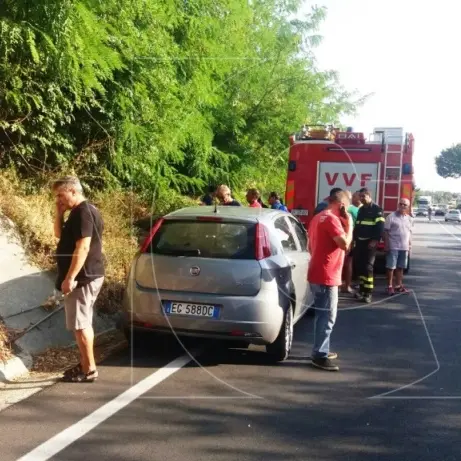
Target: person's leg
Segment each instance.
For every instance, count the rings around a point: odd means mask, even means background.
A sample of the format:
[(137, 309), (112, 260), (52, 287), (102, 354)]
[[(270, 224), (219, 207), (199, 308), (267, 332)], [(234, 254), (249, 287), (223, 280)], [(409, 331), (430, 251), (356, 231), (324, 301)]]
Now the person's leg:
[(74, 331), (81, 358), (81, 372), (70, 377), (70, 381), (79, 382), (92, 381), (97, 378), (97, 374), (94, 353), (94, 333), (92, 325), (93, 317), (93, 307), (103, 283), (103, 278), (94, 281), (82, 287), (77, 288), (71, 293), (75, 304), (75, 308)]
[(376, 254), (376, 248), (368, 248), (367, 244), (366, 251), (366, 274), (364, 282), (364, 301), (371, 302), (371, 298), (374, 287), (374, 265)]
[(356, 259), (356, 264), (359, 281), (359, 290), (357, 294), (357, 298), (362, 298), (364, 294), (364, 287), (366, 280), (366, 241), (357, 240), (356, 248), (354, 248), (354, 255)]
[(336, 354), (330, 352), (330, 338), (337, 316), (338, 294), (338, 287), (332, 287), (321, 285), (315, 285), (313, 288), (315, 299), (314, 343), (312, 353), (312, 364), (317, 367), (328, 370), (337, 371), (339, 368), (331, 363), (330, 359), (335, 358)]
[(396, 260), (397, 262), (396, 252), (392, 250), (388, 250), (386, 257), (387, 280), (387, 293), (390, 295), (394, 294), (393, 283), (393, 278), (394, 272), (396, 268)]
[(352, 255), (349, 254), (345, 256), (344, 269), (344, 282), (341, 288), (341, 291), (345, 293), (350, 293), (352, 290), (351, 286), (352, 282), (352, 264), (353, 266), (352, 259)]
[[(65, 312), (66, 326), (67, 330), (72, 331), (74, 334), (81, 358), (83, 356), (81, 346), (78, 341), (77, 336), (75, 332), (76, 316), (78, 298), (79, 294), (78, 291), (74, 290), (72, 292), (64, 297), (64, 304)], [(75, 366), (68, 368), (64, 373), (64, 377), (69, 377), (79, 373), (82, 371), (83, 367), (82, 359), (80, 359), (79, 363)]]
[(86, 373), (96, 370), (95, 360), (94, 355), (94, 331), (92, 327), (87, 327), (87, 328), (75, 331), (76, 340), (80, 351), (82, 368), (83, 372)]
[(399, 251), (397, 259), (396, 280), (396, 291), (403, 293), (408, 293), (408, 290), (404, 287), (403, 282), (403, 270), (407, 267), (408, 261), (408, 251)]
[(397, 268), (396, 271), (396, 288), (398, 288), (402, 286), (403, 273), (403, 269), (399, 268)]

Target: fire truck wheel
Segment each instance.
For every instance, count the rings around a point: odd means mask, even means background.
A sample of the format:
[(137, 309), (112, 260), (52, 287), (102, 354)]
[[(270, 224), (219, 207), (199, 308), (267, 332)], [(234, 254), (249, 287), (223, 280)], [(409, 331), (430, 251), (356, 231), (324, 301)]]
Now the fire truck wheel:
[(277, 338), (273, 343), (266, 346), (266, 351), (274, 362), (281, 362), (287, 359), (291, 350), (293, 339), (293, 310), (291, 306), (285, 312), (283, 320), (279, 334)]

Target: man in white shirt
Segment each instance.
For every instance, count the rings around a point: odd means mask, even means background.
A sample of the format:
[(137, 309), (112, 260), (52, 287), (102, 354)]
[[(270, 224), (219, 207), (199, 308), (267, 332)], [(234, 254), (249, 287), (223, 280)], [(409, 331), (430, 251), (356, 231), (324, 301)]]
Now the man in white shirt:
[[(408, 263), (408, 256), (410, 248), (413, 219), (410, 214), (410, 201), (404, 198), (399, 201), (398, 210), (387, 216), (384, 227), (384, 236), (386, 256), (387, 280), (388, 284), (387, 293), (392, 296), (395, 293), (409, 293), (403, 284), (403, 272), (406, 268)], [(396, 284), (394, 289), (393, 282), (394, 271), (395, 272)]]

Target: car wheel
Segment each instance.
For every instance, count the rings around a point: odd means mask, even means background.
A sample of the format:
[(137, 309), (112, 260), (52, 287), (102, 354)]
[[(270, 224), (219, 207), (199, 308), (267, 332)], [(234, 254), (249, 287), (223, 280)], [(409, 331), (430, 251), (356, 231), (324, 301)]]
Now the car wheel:
[(266, 350), (267, 352), (275, 362), (279, 362), (283, 361), (287, 359), (291, 350), (293, 339), (293, 310), (291, 306), (285, 312), (281, 329), (277, 338), (273, 343), (266, 346)]

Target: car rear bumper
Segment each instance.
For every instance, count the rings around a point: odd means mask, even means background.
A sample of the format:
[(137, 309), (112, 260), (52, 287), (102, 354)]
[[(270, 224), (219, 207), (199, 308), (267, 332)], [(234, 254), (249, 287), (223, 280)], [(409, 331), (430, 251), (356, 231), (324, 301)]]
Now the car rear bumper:
[[(212, 294), (203, 294), (187, 292), (182, 293), (151, 289), (143, 289), (136, 285), (130, 290), (126, 290), (123, 306), (123, 317), (122, 324), (123, 328), (130, 328), (148, 330), (166, 334), (214, 339), (222, 339), (244, 341), (255, 344), (265, 344), (272, 343), (277, 338), (283, 319), (283, 308), (279, 305), (277, 289), (269, 289), (263, 290), (255, 297), (220, 296)], [(220, 307), (220, 314), (218, 319), (165, 314), (162, 305), (162, 301), (168, 301), (214, 305)]]

